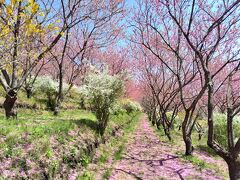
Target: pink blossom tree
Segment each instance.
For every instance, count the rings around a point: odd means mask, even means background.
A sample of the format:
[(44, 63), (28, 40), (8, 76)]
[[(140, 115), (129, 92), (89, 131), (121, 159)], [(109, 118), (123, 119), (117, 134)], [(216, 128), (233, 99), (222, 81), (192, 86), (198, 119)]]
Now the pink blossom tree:
[[(180, 90), (180, 98), (185, 114), (182, 126), (183, 137), (186, 147), (186, 155), (192, 154), (192, 147), (191, 134), (193, 127), (195, 121), (193, 117), (197, 115), (196, 111), (199, 107), (199, 102), (206, 92), (212, 91), (212, 79), (218, 75), (225, 67), (237, 60), (238, 53), (237, 48), (231, 47), (238, 44), (237, 39), (239, 36), (236, 30), (238, 26), (239, 18), (238, 11), (239, 5), (239, 1), (224, 2), (214, 1), (211, 4), (206, 1), (194, 1), (189, 2), (183, 1), (170, 1), (166, 0), (157, 2), (143, 1), (139, 4), (139, 8), (136, 14), (136, 21), (133, 25), (135, 29), (135, 33), (134, 42), (149, 50), (154, 55), (177, 77)], [(213, 127), (212, 118), (209, 118), (209, 137), (208, 144), (216, 150), (213, 144), (212, 131)], [(225, 58), (221, 61), (220, 56)], [(208, 106), (211, 112), (212, 107)], [(219, 64), (218, 68), (215, 64)]]
[[(78, 16), (81, 20), (75, 27), (66, 31), (62, 40), (51, 50), (51, 54), (54, 60), (52, 61), (57, 80), (59, 84), (58, 88), (58, 92), (56, 95), (56, 101), (54, 109), (54, 113), (56, 116), (59, 112), (61, 104), (65, 97), (68, 93), (74, 84), (82, 78), (86, 72), (87, 64), (90, 64), (90, 55), (94, 49), (98, 49), (109, 45), (114, 42), (120, 32), (121, 28), (118, 24), (122, 18), (123, 8), (123, 1), (115, 1), (100, 3), (96, 3), (95, 1), (91, 1), (86, 5), (82, 7), (81, 12)], [(63, 85), (64, 79), (69, 86), (68, 90), (64, 94), (63, 89)]]

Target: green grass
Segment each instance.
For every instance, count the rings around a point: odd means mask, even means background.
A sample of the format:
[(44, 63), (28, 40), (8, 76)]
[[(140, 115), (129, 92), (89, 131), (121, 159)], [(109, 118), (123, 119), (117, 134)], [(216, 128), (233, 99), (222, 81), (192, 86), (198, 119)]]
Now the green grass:
[[(23, 106), (28, 106), (37, 108), (42, 110), (47, 109), (49, 108), (47, 104), (47, 98), (45, 94), (40, 92), (33, 93), (32, 97), (31, 98), (27, 98), (26, 93), (22, 88), (18, 93), (18, 96), (17, 103)], [(65, 97), (65, 101), (60, 105), (64, 108), (78, 109), (80, 106), (79, 99), (79, 94), (75, 93), (73, 90)], [(0, 102), (1, 104), (4, 102), (5, 98), (5, 92), (1, 86), (0, 89)]]
[[(6, 120), (2, 113), (0, 116), (0, 136), (2, 136), (6, 139), (0, 145), (0, 150), (3, 149), (5, 156), (9, 156), (18, 155), (21, 148), (13, 148), (22, 144), (31, 143), (35, 143), (35, 144), (39, 143), (39, 148), (38, 146), (40, 152), (45, 153), (45, 152), (49, 145), (47, 141), (51, 136), (56, 135), (59, 141), (64, 144), (68, 136), (68, 132), (77, 128), (78, 127), (83, 126), (80, 128), (84, 129), (89, 128), (93, 128), (89, 124), (85, 124), (86, 120), (91, 121), (92, 123), (96, 122), (95, 116), (91, 113), (86, 111), (78, 110), (70, 111), (66, 111), (62, 112), (60, 116), (53, 116), (52, 113), (45, 111), (34, 112), (30, 110), (20, 110), (18, 120)], [(51, 152), (47, 152), (47, 156), (51, 156)]]
[[(43, 167), (48, 177), (53, 179), (61, 171), (59, 167), (65, 166), (66, 171), (74, 168), (87, 167), (90, 162), (91, 162), (92, 154), (88, 154), (85, 150), (87, 144), (94, 141), (98, 136), (96, 128), (97, 128), (97, 120), (93, 113), (86, 111), (77, 109), (71, 110), (62, 110), (59, 116), (54, 116), (51, 111), (39, 110), (18, 109), (18, 120), (9, 119), (5, 119), (4, 114), (0, 112), (0, 160), (3, 161), (7, 158), (12, 160), (11, 161), (15, 163), (10, 167), (14, 174), (18, 174), (20, 169), (30, 169), (35, 167), (39, 168)], [(137, 119), (136, 114), (125, 114), (127, 113), (119, 115), (112, 115), (110, 118), (109, 124), (106, 130), (106, 135), (111, 135), (112, 130), (117, 126), (121, 125), (132, 119)], [(109, 156), (107, 151), (103, 153), (100, 159), (102, 163), (106, 162)], [(83, 177), (78, 177), (81, 179), (91, 179), (87, 172)], [(37, 179), (41, 178), (41, 175), (36, 175), (32, 176)], [(120, 156), (120, 150), (116, 156)], [(63, 173), (67, 175), (68, 171)]]
[(78, 177), (77, 176), (77, 180), (94, 180), (93, 175), (91, 172), (87, 171), (85, 171), (84, 174)]
[(215, 171), (217, 175), (219, 175), (225, 179), (229, 178), (228, 177), (228, 174), (221, 169), (220, 167), (215, 164), (207, 162), (199, 158), (195, 155), (187, 156), (181, 153), (178, 153), (178, 155), (182, 155), (179, 157), (181, 157), (183, 161), (189, 162), (196, 166), (200, 171), (204, 170), (205, 169), (210, 169)]
[(124, 146), (122, 143), (118, 148), (118, 149), (114, 154), (115, 161), (116, 160), (121, 160), (122, 158), (124, 147)]
[[(86, 124), (86, 120), (96, 123), (96, 118), (92, 113), (85, 111), (80, 110), (70, 111), (65, 111), (59, 116), (53, 116), (51, 112), (43, 111), (36, 112), (29, 110), (20, 110), (18, 120), (9, 120), (5, 119), (3, 115), (0, 115), (0, 136), (3, 142), (0, 143), (0, 153), (1, 151), (0, 159), (6, 158), (16, 158), (20, 157), (25, 158), (26, 154), (25, 146), (29, 144), (33, 146), (32, 150), (28, 153), (28, 157), (34, 161), (38, 161), (44, 157), (47, 159), (52, 159), (55, 155), (50, 140), (52, 138), (59, 142), (62, 146), (66, 146), (70, 142), (75, 142), (74, 138), (68, 134), (71, 131), (75, 131), (81, 128), (82, 132), (87, 131), (94, 133), (95, 130), (88, 124)], [(83, 160), (84, 166), (86, 164)]]
[(95, 116), (91, 113), (86, 111), (80, 110), (72, 110), (64, 111), (59, 115), (61, 116), (56, 116), (52, 115), (52, 113), (48, 111), (40, 111), (24, 110), (20, 109), (18, 113), (18, 118), (17, 120), (5, 119), (4, 115), (0, 113), (0, 134), (3, 135), (9, 135), (9, 133), (17, 134), (18, 135), (23, 132), (29, 133), (34, 136), (40, 137), (43, 135), (50, 135), (54, 133), (63, 132), (67, 133), (69, 130), (74, 128), (74, 125), (76, 125), (80, 122), (84, 121), (87, 119), (92, 121), (95, 122), (96, 120)]
[(103, 164), (106, 163), (109, 157), (109, 155), (108, 151), (103, 150), (98, 160), (99, 162), (99, 163)]
[(214, 150), (209, 147), (204, 143), (203, 144), (199, 143), (200, 144), (196, 145), (196, 149), (197, 148), (202, 151), (206, 152), (210, 155), (217, 159), (221, 159), (220, 158), (214, 151)]
[(103, 180), (106, 180), (110, 178), (112, 171), (112, 169), (107, 169), (104, 173), (102, 177)]
[(190, 162), (194, 165), (198, 167), (201, 172), (204, 168), (205, 169), (209, 168), (209, 165), (204, 161), (200, 159), (196, 156), (191, 156), (193, 155), (187, 156), (183, 154), (179, 153), (180, 156), (181, 154), (182, 159), (186, 161)]

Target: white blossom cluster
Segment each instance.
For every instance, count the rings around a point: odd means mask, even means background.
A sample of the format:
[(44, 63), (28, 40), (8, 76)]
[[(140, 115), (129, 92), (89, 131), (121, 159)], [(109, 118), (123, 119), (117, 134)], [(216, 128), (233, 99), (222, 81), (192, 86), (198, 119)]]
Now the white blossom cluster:
[[(52, 94), (56, 93), (57, 92), (59, 87), (59, 83), (58, 82), (53, 80), (51, 77), (47, 76), (39, 76), (36, 80), (35, 84), (34, 82), (33, 90), (34, 92), (38, 91), (43, 93)], [(65, 83), (63, 83), (63, 91), (66, 91), (68, 89), (68, 85)]]
[(120, 77), (118, 76), (112, 76), (108, 74), (107, 75), (107, 71), (102, 73), (94, 74), (90, 74), (86, 79), (84, 84), (79, 90), (85, 99), (95, 106), (103, 106), (106, 108), (110, 108), (115, 99), (122, 95), (121, 94), (123, 90), (123, 83)]

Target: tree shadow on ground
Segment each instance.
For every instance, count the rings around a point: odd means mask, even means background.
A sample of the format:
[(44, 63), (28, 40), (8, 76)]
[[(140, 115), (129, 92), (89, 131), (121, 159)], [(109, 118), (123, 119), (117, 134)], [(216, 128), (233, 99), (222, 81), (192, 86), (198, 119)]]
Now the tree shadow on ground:
[(116, 171), (120, 171), (127, 174), (132, 176), (138, 180), (144, 180), (132, 172), (121, 169), (117, 168), (119, 169), (115, 169)]
[(154, 162), (158, 162), (160, 166), (163, 166), (163, 162), (165, 161), (172, 160), (178, 158), (179, 158), (179, 156), (175, 156), (173, 155), (167, 154), (167, 158), (157, 159), (158, 160), (152, 159), (139, 159), (135, 157), (127, 155), (125, 155), (129, 157), (130, 158), (125, 158), (123, 159), (128, 159), (137, 160), (135, 161), (146, 163), (148, 165), (150, 165), (154, 163)]
[[(144, 163), (148, 166), (152, 166), (150, 167), (157, 166), (163, 166), (173, 172), (177, 174), (181, 180), (183, 180), (184, 179), (182, 175), (182, 173), (183, 173), (185, 169), (190, 169), (187, 167), (179, 169), (174, 169), (176, 168), (164, 166), (164, 162), (170, 160), (178, 159), (180, 157), (178, 156), (173, 155), (169, 154), (168, 153), (166, 158), (156, 159), (139, 159), (135, 157), (127, 155), (125, 155), (129, 158), (124, 158), (122, 159), (129, 160), (133, 160), (137, 162)], [(124, 172), (128, 172), (123, 170), (122, 170)], [(132, 173), (129, 174), (132, 175)]]
[(216, 157), (217, 156), (218, 156), (211, 148), (206, 145), (198, 145), (197, 148), (202, 152), (208, 154), (206, 155), (211, 155)]
[(75, 123), (77, 126), (81, 128), (81, 127), (85, 126), (91, 129), (96, 132), (98, 131), (98, 126), (97, 122), (94, 121), (90, 119), (80, 119), (78, 120), (71, 120), (71, 122)]

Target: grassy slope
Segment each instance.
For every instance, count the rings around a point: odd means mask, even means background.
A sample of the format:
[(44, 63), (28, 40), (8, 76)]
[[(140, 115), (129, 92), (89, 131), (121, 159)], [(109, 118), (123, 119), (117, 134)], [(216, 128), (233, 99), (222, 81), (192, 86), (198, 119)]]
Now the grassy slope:
[[(34, 93), (31, 98), (27, 98), (26, 93), (21, 89), (18, 93), (18, 98), (16, 103), (24, 107), (28, 106), (30, 107), (34, 107), (38, 109), (45, 109), (50, 108), (46, 105), (47, 103), (47, 99), (46, 95), (43, 94), (38, 92), (39, 93)], [(79, 108), (80, 103), (79, 102), (79, 94), (73, 93), (75, 92), (70, 91), (70, 92), (66, 98), (65, 96), (65, 100), (62, 104), (62, 108), (66, 108), (64, 109), (71, 108)], [(0, 85), (0, 104), (4, 104), (3, 103), (5, 99), (5, 93)]]
[[(79, 171), (81, 167), (89, 163), (89, 158), (83, 150), (90, 143), (95, 141), (97, 136), (96, 131), (96, 118), (92, 113), (81, 110), (70, 110), (64, 111), (57, 117), (53, 116), (51, 112), (45, 111), (36, 111), (23, 109), (25, 110), (19, 110), (18, 120), (5, 120), (2, 112), (0, 116), (0, 174), (6, 178), (25, 178), (30, 177), (33, 179), (37, 179), (59, 177), (66, 177), (74, 171)], [(112, 116), (108, 127), (105, 134), (109, 134), (114, 127), (127, 121), (133, 117), (133, 114), (130, 115), (125, 114), (117, 116)]]

